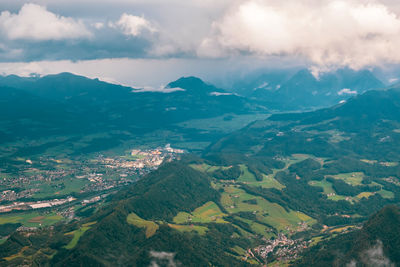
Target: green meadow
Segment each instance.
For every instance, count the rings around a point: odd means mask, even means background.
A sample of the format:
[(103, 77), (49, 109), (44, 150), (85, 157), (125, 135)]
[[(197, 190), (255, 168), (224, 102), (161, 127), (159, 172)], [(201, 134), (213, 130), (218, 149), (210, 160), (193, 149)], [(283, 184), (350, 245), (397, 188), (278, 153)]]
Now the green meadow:
[(158, 229), (160, 227), (156, 223), (152, 221), (148, 221), (141, 218), (137, 215), (134, 213), (132, 213), (127, 216), (127, 221), (128, 223), (140, 228), (145, 228), (145, 233), (147, 238), (148, 238), (154, 235)]
[(55, 214), (57, 213), (50, 213), (46, 214), (35, 211), (33, 212), (28, 212), (18, 213), (3, 215), (0, 216), (0, 224), (13, 223), (20, 223), (25, 226), (27, 227), (31, 227), (48, 226), (58, 222), (64, 218), (60, 215)]
[(64, 234), (67, 235), (73, 235), (73, 237), (71, 241), (64, 247), (67, 249), (73, 249), (77, 244), (80, 238), (85, 232), (91, 228), (91, 224), (92, 225), (96, 224), (96, 220), (95, 222), (91, 222), (84, 224), (78, 229), (74, 231)]
[(173, 221), (178, 224), (189, 223), (207, 223), (214, 222), (219, 223), (223, 223), (227, 222), (223, 220), (223, 218), (226, 214), (222, 213), (220, 209), (215, 203), (210, 201), (210, 202), (205, 203), (203, 206), (196, 208), (193, 212), (189, 213), (183, 212), (178, 213), (174, 218)]

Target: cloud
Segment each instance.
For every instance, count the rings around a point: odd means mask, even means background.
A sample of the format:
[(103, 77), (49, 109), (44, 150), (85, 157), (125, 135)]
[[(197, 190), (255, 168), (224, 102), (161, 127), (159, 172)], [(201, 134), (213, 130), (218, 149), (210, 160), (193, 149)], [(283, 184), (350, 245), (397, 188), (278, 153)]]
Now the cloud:
[(136, 88), (131, 92), (136, 93), (141, 93), (150, 92), (167, 93), (171, 93), (179, 91), (186, 91), (185, 89), (178, 87), (170, 88), (163, 86), (158, 87), (158, 88), (150, 86), (144, 86), (144, 87), (136, 89)]
[(211, 92), (210, 95), (213, 96), (224, 96), (235, 95), (233, 93), (229, 93), (215, 92)]
[(150, 267), (155, 267), (164, 266), (171, 267), (175, 267), (178, 265), (177, 264), (174, 259), (175, 255), (175, 253), (163, 252), (150, 251), (150, 255), (153, 259), (150, 264)]
[(382, 241), (378, 240), (377, 239), (377, 243), (372, 247), (371, 248), (364, 251), (360, 254), (360, 265), (359, 263), (358, 265), (356, 260), (352, 260), (350, 263), (346, 264), (346, 267), (364, 266), (369, 267), (395, 267), (395, 264), (391, 262), (391, 260), (384, 254)]
[(344, 95), (353, 95), (357, 94), (357, 91), (356, 90), (352, 90), (347, 88), (344, 88), (337, 93), (339, 96)]
[[(7, 62), (47, 60), (86, 60), (110, 58), (148, 58), (157, 59), (180, 58), (202, 60), (225, 60), (229, 63), (249, 59), (249, 64), (241, 67), (244, 70), (260, 63), (270, 66), (288, 66), (301, 63), (303, 67), (309, 67), (315, 75), (341, 67), (349, 67), (355, 69), (400, 63), (400, 18), (400, 4), (393, 0), (289, 0), (285, 1), (263, 0), (221, 0), (216, 2), (211, 0), (170, 1), (154, 0), (118, 0), (114, 1), (98, 0), (31, 0), (32, 4), (20, 4), (27, 1), (2, 0), (1, 10), (10, 10), (0, 13), (0, 61)], [(398, 76), (397, 72), (388, 78)]]
[(274, 55), (304, 58), (315, 65), (327, 68), (334, 66), (347, 66), (355, 69), (387, 62), (400, 62), (400, 54), (398, 50), (400, 43), (400, 18), (386, 6), (378, 2), (368, 1), (315, 0), (303, 1), (275, 1), (248, 0), (241, 1), (226, 12), (224, 16), (213, 23), (211, 34), (202, 40), (197, 53), (201, 56), (211, 56), (211, 57), (242, 54), (250, 54), (262, 57)]
[(69, 17), (60, 16), (49, 11), (45, 7), (34, 4), (24, 4), (17, 15), (9, 12), (10, 11), (3, 11), (0, 15), (0, 29), (7, 37), (7, 38), (12, 40), (23, 39), (40, 41), (49, 40), (61, 40), (66, 39), (87, 38), (91, 36), (91, 34), (81, 22)]
[(98, 30), (105, 28), (104, 27), (104, 23), (102, 22), (95, 22), (97, 23), (93, 23), (92, 26)]
[(119, 28), (126, 35), (135, 36), (135, 37), (140, 35), (141, 34), (146, 31), (151, 32), (155, 32), (157, 31), (155, 27), (147, 20), (143, 17), (141, 17), (124, 13), (117, 22), (113, 24), (112, 22), (110, 25), (112, 27)]

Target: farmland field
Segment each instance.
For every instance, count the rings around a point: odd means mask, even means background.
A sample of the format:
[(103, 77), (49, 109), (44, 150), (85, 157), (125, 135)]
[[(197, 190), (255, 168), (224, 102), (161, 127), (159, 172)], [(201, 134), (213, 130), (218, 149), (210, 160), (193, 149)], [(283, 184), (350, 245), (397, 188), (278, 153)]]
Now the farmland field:
[(202, 206), (197, 208), (190, 214), (185, 212), (181, 212), (177, 214), (177, 215), (173, 220), (174, 222), (179, 224), (191, 222), (196, 223), (208, 223), (212, 222), (221, 223), (225, 223), (225, 221), (221, 218), (226, 215), (220, 211), (219, 207), (212, 201), (206, 203)]
[(273, 172), (274, 170), (273, 174), (267, 175), (263, 174), (263, 180), (261, 181), (247, 182), (248, 185), (253, 186), (260, 186), (263, 188), (275, 188), (279, 190), (281, 190), (286, 187), (285, 186), (278, 182), (274, 177), (276, 171), (274, 168)]
[[(271, 203), (263, 198), (252, 195), (235, 186), (231, 185), (224, 188), (226, 192), (222, 193), (221, 202), (223, 206), (227, 209), (230, 214), (233, 214), (241, 212), (250, 212), (256, 215), (257, 219), (273, 227), (278, 230), (285, 230), (287, 227), (292, 228), (302, 221), (312, 224), (316, 221), (308, 216), (300, 212), (292, 211), (287, 211), (281, 206), (275, 203)], [(256, 200), (255, 204), (251, 204), (248, 200)]]
[(31, 227), (46, 226), (51, 225), (63, 219), (63, 217), (54, 213), (43, 214), (35, 211), (34, 212), (30, 212), (18, 213), (10, 215), (1, 215), (0, 218), (0, 224), (13, 223), (20, 223), (25, 226), (27, 227)]

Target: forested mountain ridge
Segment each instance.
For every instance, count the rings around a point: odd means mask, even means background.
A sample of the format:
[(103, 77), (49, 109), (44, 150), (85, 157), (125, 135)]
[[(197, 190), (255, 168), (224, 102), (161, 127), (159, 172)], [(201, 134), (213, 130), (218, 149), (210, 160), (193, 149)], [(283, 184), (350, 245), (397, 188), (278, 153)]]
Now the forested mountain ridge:
[(336, 237), (326, 242), (316, 245), (306, 252), (303, 258), (293, 265), (295, 266), (343, 266), (347, 265), (354, 266), (398, 266), (400, 263), (400, 243), (399, 239), (400, 227), (400, 208), (397, 206), (388, 206), (372, 216), (363, 226), (360, 230), (353, 231), (353, 232)]
[[(398, 118), (400, 95), (398, 88), (390, 88), (386, 90), (370, 91), (330, 108), (304, 113), (278, 114), (256, 122), (217, 141), (200, 155), (183, 155), (179, 161), (166, 162), (158, 169), (129, 187), (109, 196), (103, 206), (86, 216), (67, 224), (61, 222), (53, 228), (43, 228), (36, 232), (30, 230), (14, 232), (1, 246), (3, 264), (10, 266), (29, 264), (60, 266), (79, 266), (83, 264), (94, 266), (147, 266), (154, 263), (173, 262), (187, 266), (232, 266), (274, 264), (301, 264), (301, 255), (305, 253), (304, 261), (308, 260), (308, 253), (321, 253), (317, 248), (323, 247), (337, 236), (342, 236), (347, 241), (355, 237), (360, 226), (374, 213), (389, 205), (398, 205), (400, 201), (400, 150), (396, 148), (400, 142), (400, 123)], [(365, 239), (369, 240), (363, 248), (379, 245), (378, 239), (382, 242), (386, 256), (398, 242), (376, 234), (386, 218), (398, 218), (393, 208), (387, 208), (367, 222), (363, 229), (369, 231)], [(354, 252), (343, 263), (360, 260), (355, 254), (363, 251), (350, 250)], [(321, 256), (321, 262), (336, 262), (336, 258)], [(190, 79), (182, 81), (179, 88), (183, 88)], [(398, 231), (394, 228), (387, 227), (387, 231)], [(208, 88), (207, 92), (213, 92), (214, 88)]]

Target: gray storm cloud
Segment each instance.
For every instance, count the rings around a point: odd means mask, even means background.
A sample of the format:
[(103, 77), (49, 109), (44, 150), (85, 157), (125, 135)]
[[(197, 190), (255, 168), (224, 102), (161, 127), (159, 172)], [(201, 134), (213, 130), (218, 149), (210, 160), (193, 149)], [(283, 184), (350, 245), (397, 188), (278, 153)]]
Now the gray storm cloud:
[(400, 17), (400, 2), (392, 0), (291, 0), (284, 1), (262, 0), (223, 0), (219, 1), (203, 0), (180, 1), (176, 0), (118, 0), (114, 1), (74, 0), (34, 0), (28, 1), (2, 0), (0, 7), (0, 62), (31, 62), (68, 60), (77, 61), (111, 59), (138, 59), (151, 60), (158, 59), (167, 61), (171, 59), (187, 60), (221, 60), (238, 62), (245, 61), (253, 62), (247, 68), (261, 61), (267, 64), (301, 64), (310, 68), (316, 76), (319, 72), (344, 67), (356, 69), (400, 64)]

